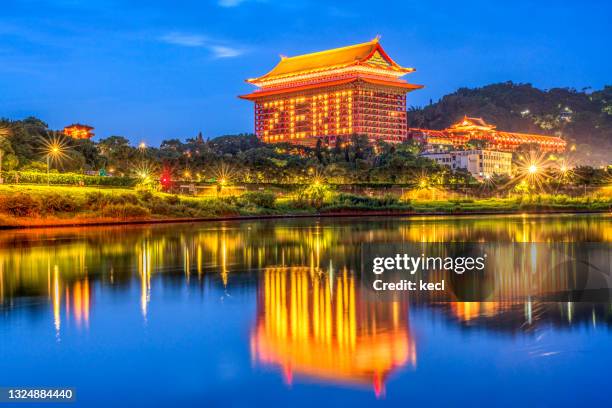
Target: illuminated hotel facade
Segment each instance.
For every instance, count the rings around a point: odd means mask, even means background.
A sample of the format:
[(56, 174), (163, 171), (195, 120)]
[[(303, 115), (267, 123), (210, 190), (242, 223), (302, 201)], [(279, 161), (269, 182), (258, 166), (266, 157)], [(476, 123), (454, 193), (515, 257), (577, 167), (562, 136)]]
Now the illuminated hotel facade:
[(442, 144), (452, 148), (465, 147), (469, 141), (476, 139), (488, 142), (488, 148), (499, 151), (513, 151), (525, 144), (537, 145), (544, 152), (564, 152), (567, 143), (559, 137), (500, 131), (480, 118), (467, 117), (444, 130), (407, 128), (406, 94), (423, 86), (409, 83), (401, 78), (415, 69), (403, 67), (392, 60), (376, 38), (370, 42), (339, 48), (291, 57), (282, 57), (279, 63), (266, 75), (246, 80), (259, 88), (255, 91), (239, 97), (254, 102), (255, 132), (258, 138), (267, 143), (290, 143), (314, 147), (320, 139), (328, 146), (353, 135), (366, 136), (370, 142), (381, 141), (392, 143), (414, 140), (421, 142), (428, 152)]
[(437, 130), (409, 128), (409, 139), (414, 140), (422, 144), (426, 153), (437, 153), (465, 147), (471, 140), (477, 140), (485, 142), (489, 149), (510, 152), (514, 151), (523, 145), (537, 145), (542, 152), (553, 152), (560, 153), (565, 151), (567, 142), (559, 137), (524, 133), (508, 132), (497, 130), (495, 126), (485, 122), (482, 118), (465, 117), (463, 119), (443, 130)]
[(281, 61), (266, 75), (246, 81), (260, 88), (242, 97), (255, 103), (255, 133), (263, 142), (274, 143), (286, 142), (314, 146), (320, 138), (328, 144), (353, 135), (367, 136), (370, 141), (380, 140), (392, 143), (404, 141), (407, 135), (406, 94), (423, 86), (411, 84), (400, 78), (415, 69), (400, 66), (389, 57), (376, 38), (370, 42), (293, 57), (281, 57)]

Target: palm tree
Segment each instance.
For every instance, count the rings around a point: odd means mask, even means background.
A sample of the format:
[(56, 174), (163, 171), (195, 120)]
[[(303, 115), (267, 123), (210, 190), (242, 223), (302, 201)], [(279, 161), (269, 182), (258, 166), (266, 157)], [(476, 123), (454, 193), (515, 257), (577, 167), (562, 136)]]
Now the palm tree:
[(3, 181), (2, 172), (2, 161), (4, 153), (4, 145), (6, 141), (6, 138), (12, 134), (12, 130), (11, 129), (8, 125), (4, 124), (3, 124), (1, 125), (0, 126), (0, 184), (2, 184), (4, 180)]

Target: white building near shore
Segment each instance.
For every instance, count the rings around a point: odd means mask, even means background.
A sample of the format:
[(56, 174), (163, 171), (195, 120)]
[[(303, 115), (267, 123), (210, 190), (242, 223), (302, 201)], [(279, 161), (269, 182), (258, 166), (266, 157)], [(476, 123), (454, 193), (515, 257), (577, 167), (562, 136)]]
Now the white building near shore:
[(440, 164), (450, 167), (452, 170), (465, 169), (476, 178), (481, 180), (494, 175), (511, 175), (512, 167), (512, 153), (492, 150), (478, 149), (480, 150), (457, 150), (445, 152), (433, 153), (424, 153), (422, 156), (433, 160)]

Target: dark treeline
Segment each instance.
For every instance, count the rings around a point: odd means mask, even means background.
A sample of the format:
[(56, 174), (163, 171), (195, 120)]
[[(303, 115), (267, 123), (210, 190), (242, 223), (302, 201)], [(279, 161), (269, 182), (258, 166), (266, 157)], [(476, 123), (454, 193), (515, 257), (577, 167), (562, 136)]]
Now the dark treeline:
[(331, 183), (409, 183), (426, 175), (432, 182), (448, 184), (471, 182), (471, 177), (465, 172), (452, 172), (448, 169), (418, 155), (418, 147), (412, 144), (392, 145), (381, 143), (374, 146), (368, 143), (365, 137), (354, 136), (327, 147), (320, 144), (313, 148), (279, 144), (275, 145), (264, 144), (251, 134), (228, 135), (206, 140), (200, 136), (184, 140), (174, 139), (164, 140), (159, 147), (131, 145), (128, 139), (122, 136), (111, 136), (98, 141), (69, 139), (49, 129), (45, 123), (35, 118), (13, 121), (4, 120), (0, 122), (3, 157), (2, 170), (46, 171), (46, 147), (50, 139), (62, 137), (65, 155), (52, 164), (53, 170), (72, 172), (97, 172), (101, 170), (108, 174), (136, 177), (143, 171), (155, 176), (168, 171), (173, 179), (214, 180), (223, 177), (235, 182), (260, 183), (307, 183), (317, 177), (322, 178)]

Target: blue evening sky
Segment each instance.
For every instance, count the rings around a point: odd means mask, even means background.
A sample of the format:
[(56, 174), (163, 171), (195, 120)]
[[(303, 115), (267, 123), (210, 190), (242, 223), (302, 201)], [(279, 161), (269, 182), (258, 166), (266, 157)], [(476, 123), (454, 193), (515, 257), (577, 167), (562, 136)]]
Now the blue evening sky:
[(408, 105), (423, 105), (461, 87), (473, 87), (501, 81), (529, 82), (539, 87), (599, 88), (612, 82), (612, 55), (610, 43), (612, 36), (612, 1), (495, 1), (487, 0), (385, 1), (227, 0), (149, 1), (121, 0), (2, 0), (0, 7), (0, 117), (19, 119), (34, 114), (56, 129), (77, 121), (95, 126), (97, 138), (121, 134), (136, 143), (143, 140), (155, 145), (164, 139), (193, 137), (200, 130), (206, 137), (253, 131), (252, 104), (236, 97), (253, 89), (243, 79), (264, 74), (276, 64), (280, 54), (293, 55), (367, 41), (380, 33), (382, 46), (398, 63), (418, 69), (405, 78), (426, 87), (408, 95)]

